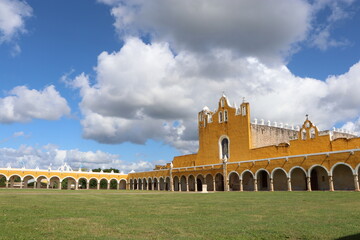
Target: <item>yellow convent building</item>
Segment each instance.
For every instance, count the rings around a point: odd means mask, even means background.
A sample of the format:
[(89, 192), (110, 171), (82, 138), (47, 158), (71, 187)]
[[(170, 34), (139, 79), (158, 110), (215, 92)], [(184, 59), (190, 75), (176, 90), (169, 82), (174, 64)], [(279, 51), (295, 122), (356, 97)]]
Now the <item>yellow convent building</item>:
[[(34, 187), (39, 186), (42, 178), (48, 181), (47, 187), (56, 182), (60, 185), (62, 181), (66, 178), (73, 183), (75, 189), (79, 188), (80, 179), (87, 182), (86, 186), (81, 188), (89, 189), (89, 182), (92, 180), (97, 182), (98, 189), (101, 180), (106, 180), (109, 188), (111, 181), (115, 181), (118, 189), (141, 190), (190, 191), (277, 191), (352, 190), (359, 191), (360, 155), (360, 138), (354, 135), (341, 130), (319, 131), (307, 117), (301, 127), (296, 128), (274, 123), (259, 121), (250, 122), (250, 103), (244, 102), (238, 107), (230, 105), (227, 97), (223, 95), (219, 100), (218, 109), (213, 112), (206, 107), (198, 114), (199, 146), (198, 153), (175, 157), (172, 162), (162, 166), (158, 166), (152, 171), (121, 175), (114, 173), (93, 173), (77, 171), (63, 171), (11, 169), (0, 169), (0, 176), (6, 177), (6, 187), (15, 186), (14, 177), (20, 179), (20, 187), (26, 187), (24, 182), (32, 177), (36, 183)], [(37, 171), (31, 176), (30, 171)]]

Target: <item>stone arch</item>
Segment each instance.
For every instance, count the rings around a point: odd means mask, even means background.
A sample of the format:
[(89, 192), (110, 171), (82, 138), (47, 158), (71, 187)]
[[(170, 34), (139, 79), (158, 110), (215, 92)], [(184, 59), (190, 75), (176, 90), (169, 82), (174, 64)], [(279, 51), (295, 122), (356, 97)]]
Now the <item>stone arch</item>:
[(163, 177), (160, 177), (159, 185), (159, 189), (160, 191), (164, 191), (165, 189), (165, 181)]
[(240, 178), (239, 174), (235, 171), (231, 171), (233, 172), (230, 172), (228, 177), (229, 181), (229, 191), (240, 191)]
[(165, 182), (165, 189), (166, 191), (170, 191), (170, 177), (166, 177)]
[(180, 179), (180, 187), (181, 191), (187, 191), (187, 180), (185, 176), (183, 174)]
[(173, 180), (174, 187), (173, 185), (174, 192), (175, 191), (179, 191), (180, 187), (180, 183), (179, 178), (178, 176), (175, 176)]
[(6, 175), (5, 174), (1, 174), (0, 172), (0, 188), (5, 188), (6, 186), (7, 181), (8, 179)]
[(308, 190), (307, 187), (307, 174), (305, 169), (299, 166), (295, 166), (290, 169), (289, 174), (291, 181), (291, 185), (292, 191), (303, 191)]
[(78, 188), (81, 189), (87, 189), (88, 187), (88, 181), (86, 177), (80, 177), (78, 180)]
[(243, 186), (243, 191), (253, 191), (255, 190), (254, 185), (254, 175), (250, 170), (246, 170), (242, 172), (241, 177), (242, 182)]
[(308, 171), (308, 176), (310, 176), (311, 188), (311, 190), (329, 190), (329, 182), (328, 178), (329, 176), (329, 172), (324, 166), (320, 165), (313, 165)]
[(355, 190), (354, 179), (354, 171), (350, 165), (342, 162), (339, 162), (334, 165), (331, 169), (331, 173), (333, 178), (333, 182), (334, 190)]
[(222, 174), (221, 173), (217, 173), (215, 176), (215, 190), (218, 191), (224, 191), (224, 178)]
[(258, 191), (269, 191), (270, 189), (270, 176), (269, 172), (265, 169), (262, 168), (258, 170), (257, 171), (255, 175), (257, 180), (257, 185)]
[(109, 184), (108, 186), (109, 180), (105, 178), (101, 178), (99, 182), (99, 189), (108, 189), (108, 188)]
[(158, 184), (159, 186), (158, 179), (156, 177), (153, 179), (154, 183), (154, 190), (158, 190), (158, 186), (159, 188)]
[(11, 188), (22, 188), (22, 179), (20, 175), (16, 174), (12, 174), (8, 179), (10, 189)]
[(134, 179), (130, 179), (130, 190), (134, 190)]
[[(33, 187), (35, 183), (35, 179), (37, 179), (32, 175), (30, 174), (23, 177), (23, 188), (26, 188)], [(31, 182), (29, 183), (29, 180)], [(31, 184), (32, 185), (28, 185), (30, 184)]]
[(143, 184), (141, 179), (139, 177), (138, 182), (138, 190), (142, 190), (143, 188)]
[(98, 187), (99, 182), (97, 178), (93, 177), (89, 179), (89, 189), (97, 189)]
[(146, 178), (144, 178), (142, 179), (143, 183), (143, 190), (149, 190), (147, 188), (148, 186)]
[(66, 190), (76, 189), (76, 184), (77, 182), (75, 178), (71, 176), (68, 176), (64, 177), (61, 181), (61, 189), (68, 189)]
[(229, 159), (230, 157), (230, 140), (228, 136), (226, 135), (222, 135), (219, 139), (218, 143), (219, 147), (219, 159), (224, 159), (226, 155), (226, 159)]
[(133, 187), (134, 190), (138, 190), (138, 184), (137, 179), (134, 179), (134, 189)]
[(49, 184), (49, 180), (48, 179), (45, 175), (41, 175), (37, 177), (35, 182), (34, 185), (36, 182), (36, 188), (47, 188), (47, 185)]
[(188, 183), (189, 191), (195, 191), (196, 184), (195, 181), (195, 177), (193, 175), (189, 175), (188, 178)]
[(212, 175), (211, 174), (207, 174), (205, 179), (206, 179), (207, 190), (210, 191), (214, 191), (214, 180)]
[(199, 191), (203, 191), (207, 190), (206, 187), (205, 183), (205, 179), (202, 174), (198, 174), (196, 177), (196, 190)]
[(148, 190), (153, 190), (153, 182), (151, 178), (149, 176), (148, 181)]
[(115, 178), (113, 178), (109, 180), (109, 189), (118, 189), (118, 185), (119, 183), (117, 179)]
[(119, 190), (126, 190), (126, 187), (127, 183), (126, 179), (121, 179), (119, 182)]
[(276, 168), (272, 171), (271, 175), (273, 180), (273, 185), (274, 191), (287, 191), (288, 189), (288, 176), (286, 172), (283, 168)]
[[(55, 175), (55, 176), (50, 177), (49, 182), (49, 187), (55, 189), (61, 189), (61, 182), (60, 177)], [(35, 181), (34, 182), (35, 184)]]

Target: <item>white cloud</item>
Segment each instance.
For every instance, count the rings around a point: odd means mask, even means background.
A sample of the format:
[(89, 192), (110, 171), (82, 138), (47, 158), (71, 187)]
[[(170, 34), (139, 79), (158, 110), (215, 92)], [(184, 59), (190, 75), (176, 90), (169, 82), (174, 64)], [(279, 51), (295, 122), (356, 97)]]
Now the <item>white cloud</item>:
[(84, 152), (77, 149), (63, 150), (54, 145), (47, 145), (40, 148), (36, 148), (31, 146), (23, 145), (17, 149), (9, 148), (0, 148), (0, 166), (10, 166), (14, 168), (20, 168), (24, 166), (33, 169), (37, 167), (41, 169), (46, 169), (51, 165), (51, 169), (56, 169), (66, 163), (71, 166), (73, 170), (78, 170), (80, 167), (89, 169), (100, 168), (104, 169), (107, 168), (116, 168), (123, 172), (127, 173), (132, 170), (139, 171), (146, 171), (154, 169), (154, 163), (143, 161), (127, 163), (119, 159), (119, 155), (98, 151), (93, 152), (93, 151)]
[(56, 120), (70, 113), (70, 109), (67, 104), (67, 101), (62, 97), (60, 95), (53, 85), (51, 85), (40, 91), (33, 89), (29, 89), (25, 86), (19, 86), (14, 88), (10, 91), (6, 97), (0, 99), (0, 107), (1, 111), (0, 118), (0, 123), (4, 123), (25, 122), (29, 121), (35, 118), (39, 119), (52, 120)]
[(360, 115), (358, 104), (360, 100), (356, 90), (360, 88), (360, 63), (354, 64), (347, 73), (337, 76), (332, 76), (324, 81), (311, 78), (301, 78), (293, 75), (284, 65), (270, 67), (253, 58), (244, 58), (233, 55), (230, 51), (220, 50), (205, 54), (200, 54), (186, 51), (173, 55), (167, 43), (146, 44), (135, 38), (129, 38), (119, 52), (110, 53), (104, 52), (99, 55), (96, 70), (97, 74), (94, 85), (90, 84), (89, 76), (82, 74), (75, 78), (72, 84), (80, 89), (82, 100), (80, 105), (83, 115), (82, 123), (84, 137), (104, 143), (120, 143), (128, 141), (135, 143), (145, 143), (147, 139), (154, 139), (166, 142), (186, 153), (195, 151), (197, 140), (197, 113), (205, 105), (215, 108), (222, 91), (226, 92), (230, 99), (235, 98), (239, 102), (244, 95), (251, 102), (252, 116), (287, 123), (302, 123), (306, 113), (322, 129), (331, 127), (335, 124), (356, 118)]
[[(25, 19), (32, 16), (32, 9), (25, 1), (13, 0), (0, 0), (0, 44), (4, 42), (8, 42), (10, 41), (19, 34), (26, 32), (25, 25)], [(17, 47), (16, 51), (18, 52), (19, 48)]]
[(287, 55), (292, 45), (305, 39), (310, 26), (311, 5), (302, 0), (270, 0), (266, 1), (258, 0), (245, 0), (241, 1), (235, 0), (203, 0), (199, 1), (185, 0), (181, 1), (173, 0), (158, 0), (148, 1), (144, 0), (126, 1), (114, 1), (102, 0), (106, 4), (112, 6), (111, 13), (115, 18), (115, 27), (122, 37), (136, 36), (149, 34), (154, 41), (168, 41), (176, 51), (189, 50), (187, 51), (205, 52), (215, 49), (230, 49), (243, 56), (253, 56), (272, 63), (277, 60), (281, 60), (281, 55)]

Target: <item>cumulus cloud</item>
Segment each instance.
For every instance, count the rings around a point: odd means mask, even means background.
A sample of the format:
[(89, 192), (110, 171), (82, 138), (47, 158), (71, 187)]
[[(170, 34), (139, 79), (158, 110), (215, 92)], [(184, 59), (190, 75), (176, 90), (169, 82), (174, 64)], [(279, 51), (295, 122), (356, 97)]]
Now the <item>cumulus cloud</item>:
[(91, 86), (89, 76), (80, 73), (70, 84), (80, 89), (82, 100), (80, 105), (83, 115), (82, 123), (84, 137), (104, 143), (120, 143), (128, 141), (135, 143), (145, 143), (147, 139), (155, 139), (170, 144), (185, 153), (196, 151), (197, 135), (197, 113), (205, 105), (215, 108), (223, 90), (229, 97), (240, 102), (243, 95), (251, 103), (252, 116), (287, 123), (302, 123), (306, 113), (322, 129), (330, 128), (337, 123), (358, 117), (360, 113), (358, 108), (359, 96), (356, 89), (360, 88), (360, 63), (353, 65), (347, 73), (337, 76), (331, 76), (325, 81), (309, 78), (301, 78), (293, 75), (285, 65), (269, 67), (255, 58), (244, 58), (224, 49), (206, 55), (194, 52), (182, 51), (175, 56), (167, 43), (146, 44), (137, 38), (129, 38), (118, 52), (110, 53), (104, 52), (99, 55), (95, 83)]
[(310, 26), (311, 5), (302, 0), (290, 0), (286, 1), (278, 0), (263, 1), (259, 0), (247, 0), (243, 1), (233, 0), (224, 1), (220, 0), (203, 0), (199, 1), (185, 0), (181, 1), (171, 0), (158, 0), (148, 1), (144, 0), (124, 1), (103, 0), (99, 1), (112, 6), (111, 14), (115, 17), (115, 27), (121, 36), (139, 36), (150, 35), (153, 41), (168, 41), (176, 51), (189, 50), (187, 51), (205, 52), (215, 49), (230, 49), (243, 56), (254, 56), (263, 60), (274, 61), (283, 55), (287, 55), (292, 45), (305, 39)]
[(84, 152), (77, 149), (63, 150), (52, 144), (38, 148), (25, 145), (20, 146), (18, 149), (10, 148), (0, 148), (0, 166), (10, 166), (14, 168), (19, 168), (24, 167), (33, 169), (37, 167), (41, 169), (47, 169), (50, 165), (52, 169), (57, 169), (65, 163), (73, 168), (73, 170), (77, 170), (80, 168), (85, 168), (89, 169), (100, 168), (104, 169), (109, 168), (118, 168), (122, 173), (127, 173), (133, 170), (138, 171), (147, 171), (154, 168), (154, 163), (141, 160), (142, 161), (128, 163), (119, 159), (119, 155), (98, 151), (93, 152), (93, 151)]
[[(25, 25), (25, 19), (32, 16), (32, 9), (25, 1), (15, 0), (0, 0), (0, 44), (4, 42), (8, 42), (18, 35), (22, 33), (26, 32)], [(16, 45), (16, 51), (20, 51), (18, 45)]]
[(25, 122), (29, 121), (35, 118), (39, 119), (52, 120), (56, 120), (70, 113), (70, 109), (68, 105), (66, 100), (60, 95), (53, 85), (47, 87), (40, 91), (33, 89), (29, 89), (25, 86), (19, 86), (14, 88), (8, 93), (6, 97), (0, 99), (0, 107), (1, 111), (0, 118), (0, 123), (4, 123)]

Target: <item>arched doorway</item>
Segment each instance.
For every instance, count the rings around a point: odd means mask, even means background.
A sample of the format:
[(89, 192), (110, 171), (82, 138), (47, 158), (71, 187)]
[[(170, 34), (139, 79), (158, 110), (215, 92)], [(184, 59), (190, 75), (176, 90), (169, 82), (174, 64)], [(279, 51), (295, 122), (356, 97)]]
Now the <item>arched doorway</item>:
[(231, 174), (230, 172), (229, 179), (229, 191), (240, 191), (240, 179), (238, 173), (234, 172), (232, 172)]
[(160, 191), (166, 190), (165, 189), (165, 182), (163, 178), (161, 176), (159, 186), (160, 187)]
[(6, 185), (7, 179), (5, 175), (0, 174), (0, 187), (2, 188), (6, 188)]
[(143, 184), (141, 179), (138, 179), (138, 190), (142, 190)]
[(12, 188), (22, 188), (22, 184), (21, 177), (17, 175), (12, 175), (11, 177), (10, 175), (9, 182), (9, 187)]
[[(126, 190), (126, 181), (127, 180), (123, 179), (121, 181), (120, 179), (119, 188), (121, 190)], [(130, 181), (131, 183), (131, 180)]]
[(100, 188), (98, 189), (108, 189), (108, 180), (104, 178), (100, 180), (99, 185), (100, 183)]
[(245, 171), (244, 173), (243, 171), (242, 177), (243, 191), (254, 191), (254, 178), (253, 174), (249, 171)]
[(203, 186), (206, 187), (206, 185), (204, 183), (205, 180), (203, 176), (202, 175), (198, 175), (196, 179), (196, 183), (197, 191), (204, 191)]
[(63, 179), (61, 183), (62, 187), (62, 189), (72, 190), (76, 189), (76, 180), (74, 178), (70, 177), (67, 177)]
[(189, 191), (195, 191), (195, 179), (193, 175), (190, 175), (188, 178)]
[(333, 180), (334, 190), (355, 190), (354, 179), (353, 173), (352, 169), (348, 166), (344, 164), (338, 164), (338, 165), (334, 167), (332, 175), (333, 176)]
[[(49, 187), (53, 189), (61, 189), (61, 187), (60, 178), (56, 176), (54, 176), (50, 178), (49, 183), (50, 183)], [(34, 180), (33, 185), (35, 182)]]
[(180, 180), (181, 190), (182, 191), (187, 191), (187, 181), (185, 176), (181, 176)]
[(130, 190), (134, 190), (134, 180), (132, 179), (130, 179)]
[(217, 173), (215, 177), (215, 187), (216, 191), (224, 191), (224, 178), (222, 174), (221, 173)]
[(34, 176), (30, 175), (28, 175), (24, 177), (23, 182), (23, 188), (30, 188), (34, 186), (35, 179)]
[(166, 191), (170, 191), (170, 177), (166, 177), (165, 188)]
[(111, 179), (110, 182), (110, 189), (114, 189), (117, 190), (118, 188), (118, 181), (115, 179)]
[(153, 190), (152, 187), (153, 187), (153, 183), (151, 178), (148, 178), (148, 190)]
[(158, 190), (158, 179), (156, 178), (154, 178), (154, 190)]
[(98, 180), (95, 178), (91, 178), (89, 181), (89, 188), (92, 189), (97, 189), (98, 187)]
[(134, 190), (138, 190), (138, 184), (137, 179), (134, 179)]
[(291, 183), (292, 191), (306, 191), (307, 189), (307, 184), (306, 175), (305, 171), (301, 168), (299, 167), (295, 167), (297, 168), (293, 168), (290, 172)]
[(143, 182), (143, 190), (148, 190), (147, 187), (147, 181), (144, 177)]
[(36, 184), (36, 187), (34, 188), (47, 188), (48, 182), (48, 180), (46, 176), (39, 176), (38, 178), (37, 176), (36, 182), (33, 184)]
[(214, 180), (212, 175), (210, 174), (209, 173), (206, 177), (207, 190), (210, 191), (214, 191)]
[(257, 174), (257, 183), (258, 191), (269, 191), (270, 189), (269, 190), (270, 177), (267, 171), (263, 170), (260, 170)]
[(175, 176), (173, 180), (174, 187), (174, 191), (179, 191), (179, 186), (180, 188), (179, 184), (180, 184), (178, 176)]
[(273, 173), (273, 183), (274, 191), (287, 191), (288, 189), (288, 181), (287, 176), (285, 170), (281, 169), (275, 169)]
[(328, 172), (321, 166), (317, 166), (313, 168), (312, 168), (310, 173), (311, 185), (311, 190), (329, 190)]
[(81, 189), (87, 189), (87, 179), (83, 177), (79, 179), (78, 182), (78, 188)]

